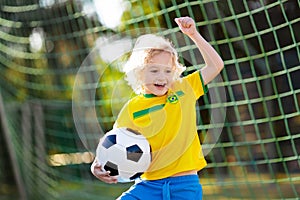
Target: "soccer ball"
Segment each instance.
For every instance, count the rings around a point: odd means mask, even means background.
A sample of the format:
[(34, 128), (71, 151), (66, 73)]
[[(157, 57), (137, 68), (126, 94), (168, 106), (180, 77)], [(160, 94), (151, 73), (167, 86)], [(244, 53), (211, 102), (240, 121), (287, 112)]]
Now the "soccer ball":
[(96, 156), (104, 171), (111, 171), (110, 176), (117, 176), (119, 182), (128, 182), (133, 180), (137, 178), (147, 170), (151, 162), (151, 149), (149, 144), (146, 138), (142, 135), (130, 129), (126, 128), (115, 128), (108, 132), (101, 138), (96, 151)]

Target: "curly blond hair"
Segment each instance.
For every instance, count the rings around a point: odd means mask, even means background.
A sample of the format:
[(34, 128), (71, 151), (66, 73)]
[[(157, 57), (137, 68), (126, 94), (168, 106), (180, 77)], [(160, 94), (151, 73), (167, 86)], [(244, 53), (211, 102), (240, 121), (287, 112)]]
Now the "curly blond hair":
[(157, 52), (165, 51), (170, 52), (173, 57), (174, 68), (174, 75), (173, 79), (178, 80), (183, 71), (185, 71), (186, 67), (179, 63), (178, 58), (178, 54), (173, 45), (170, 41), (160, 36), (152, 34), (147, 34), (139, 37), (136, 42), (133, 49), (131, 54), (128, 60), (124, 66), (123, 70), (125, 73), (125, 79), (132, 88), (136, 94), (141, 94), (143, 90), (142, 89), (142, 82), (140, 78), (139, 73), (146, 65), (153, 56)]

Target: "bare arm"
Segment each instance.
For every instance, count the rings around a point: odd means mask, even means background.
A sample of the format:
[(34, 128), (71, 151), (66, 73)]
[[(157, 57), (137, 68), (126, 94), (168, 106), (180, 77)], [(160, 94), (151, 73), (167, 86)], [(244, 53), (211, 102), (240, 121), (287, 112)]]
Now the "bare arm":
[(205, 61), (205, 65), (201, 70), (202, 77), (205, 85), (207, 84), (215, 78), (220, 72), (223, 69), (224, 65), (223, 61), (219, 55), (215, 50), (200, 34), (197, 30), (193, 19), (189, 17), (183, 17), (179, 18), (176, 18), (175, 21), (178, 25), (181, 31), (192, 39), (198, 48), (203, 57), (204, 61)]

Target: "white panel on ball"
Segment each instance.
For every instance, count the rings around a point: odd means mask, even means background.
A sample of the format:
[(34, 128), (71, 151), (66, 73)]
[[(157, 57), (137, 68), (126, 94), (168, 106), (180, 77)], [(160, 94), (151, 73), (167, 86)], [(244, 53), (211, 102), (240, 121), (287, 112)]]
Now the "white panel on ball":
[(147, 170), (151, 162), (151, 149), (149, 144), (146, 138), (142, 135), (130, 129), (124, 128), (115, 128), (110, 131), (106, 133), (99, 143), (97, 148), (96, 155), (97, 159), (102, 166), (104, 171), (111, 171), (111, 176), (117, 176), (119, 182), (124, 182), (131, 181), (138, 177)]

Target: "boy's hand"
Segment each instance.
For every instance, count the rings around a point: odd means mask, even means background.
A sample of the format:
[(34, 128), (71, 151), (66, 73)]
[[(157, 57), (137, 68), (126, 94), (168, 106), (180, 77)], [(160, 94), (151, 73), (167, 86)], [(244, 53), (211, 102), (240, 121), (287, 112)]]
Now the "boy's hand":
[(98, 163), (96, 157), (92, 165), (91, 166), (91, 170), (92, 174), (100, 180), (106, 183), (117, 183), (117, 178), (114, 176), (110, 176), (109, 174), (111, 173), (108, 171), (102, 171), (101, 165)]
[(192, 18), (188, 17), (182, 17), (178, 18), (175, 18), (175, 21), (178, 25), (181, 31), (185, 34), (189, 36), (193, 36), (192, 35), (197, 32), (196, 26), (194, 20)]

